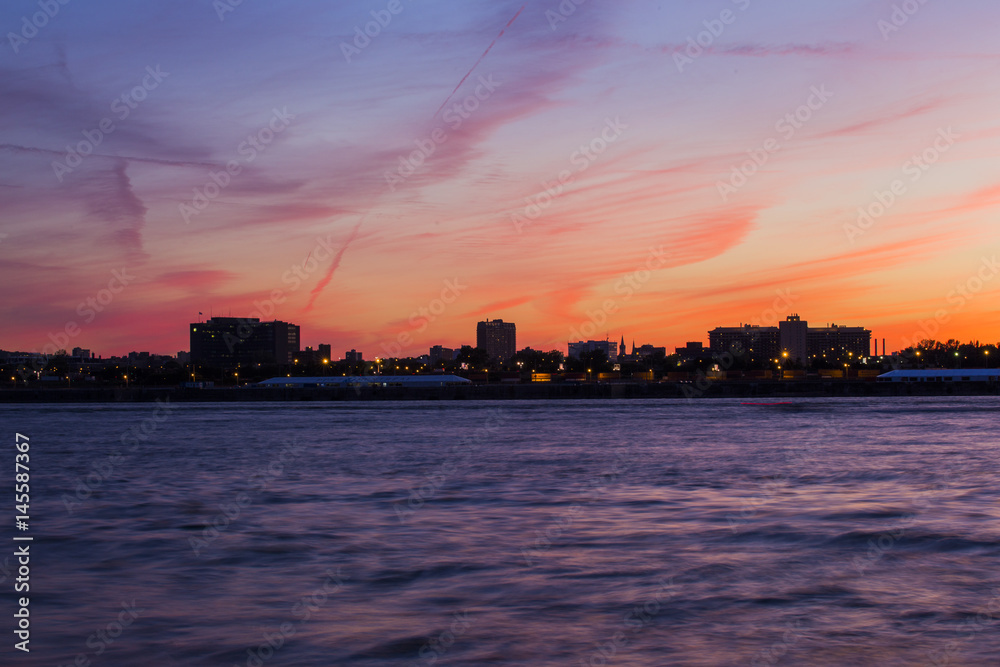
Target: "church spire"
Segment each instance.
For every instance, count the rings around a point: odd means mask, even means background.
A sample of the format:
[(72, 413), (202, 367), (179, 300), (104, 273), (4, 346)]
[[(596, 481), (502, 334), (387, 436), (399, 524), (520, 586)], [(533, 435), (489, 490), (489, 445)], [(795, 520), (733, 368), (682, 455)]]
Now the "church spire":
[(626, 347), (623, 334), (621, 340), (618, 352), (618, 358), (625, 356), (626, 352)]

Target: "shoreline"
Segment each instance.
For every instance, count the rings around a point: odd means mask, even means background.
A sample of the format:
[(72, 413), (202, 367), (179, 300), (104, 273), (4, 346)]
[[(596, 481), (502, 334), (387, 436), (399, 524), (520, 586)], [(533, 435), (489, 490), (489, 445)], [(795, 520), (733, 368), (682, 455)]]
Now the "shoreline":
[(719, 381), (698, 385), (694, 383), (569, 383), (499, 384), (435, 387), (374, 387), (272, 388), (255, 386), (214, 388), (150, 387), (33, 388), (0, 389), (0, 403), (106, 403), (170, 401), (175, 402), (242, 402), (464, 400), (639, 399), (661, 398), (668, 399), (860, 397), (1000, 396), (1000, 386), (985, 382), (895, 383), (848, 380), (821, 380), (817, 381)]

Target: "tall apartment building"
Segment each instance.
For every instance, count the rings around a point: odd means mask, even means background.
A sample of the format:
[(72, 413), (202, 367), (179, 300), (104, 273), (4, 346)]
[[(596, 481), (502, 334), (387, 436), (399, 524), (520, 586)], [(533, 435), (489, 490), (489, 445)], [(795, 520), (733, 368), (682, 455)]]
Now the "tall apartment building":
[(487, 351), (491, 359), (497, 359), (504, 361), (511, 359), (516, 354), (516, 324), (499, 320), (488, 320), (483, 322), (479, 322), (477, 326), (477, 347)]

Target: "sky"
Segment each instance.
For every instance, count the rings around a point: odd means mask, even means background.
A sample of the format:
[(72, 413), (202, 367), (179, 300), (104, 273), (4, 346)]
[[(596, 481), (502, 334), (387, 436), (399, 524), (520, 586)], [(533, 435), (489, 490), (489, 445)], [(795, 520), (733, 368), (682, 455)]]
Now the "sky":
[(167, 354), (189, 349), (188, 324), (213, 315), (287, 320), (301, 326), (302, 346), (332, 343), (336, 358), (352, 347), (369, 357), (423, 355), (431, 345), (474, 345), (477, 320), (515, 321), (518, 348), (566, 350), (568, 340), (611, 338), (670, 347), (706, 340), (709, 329), (746, 323), (774, 324), (793, 312), (812, 324), (866, 326), (893, 351), (922, 338), (999, 341), (998, 214), (1000, 210), (1000, 49), (996, 37), (1000, 6), (987, 0), (845, 0), (835, 3), (752, 0), (375, 1), (179, 0), (165, 2), (9, 0), (0, 11), (0, 350), (85, 347), (105, 356), (136, 350)]

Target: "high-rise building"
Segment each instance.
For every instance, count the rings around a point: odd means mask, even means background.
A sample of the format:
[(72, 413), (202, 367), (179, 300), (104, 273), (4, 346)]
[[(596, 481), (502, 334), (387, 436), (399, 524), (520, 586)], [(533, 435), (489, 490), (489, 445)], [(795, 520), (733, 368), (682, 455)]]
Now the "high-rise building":
[(504, 361), (511, 359), (516, 354), (516, 329), (515, 324), (501, 320), (488, 320), (484, 322), (479, 322), (477, 326), (477, 347), (486, 351), (492, 359), (497, 359)]
[(363, 354), (353, 349), (345, 353), (345, 361), (350, 364), (357, 364), (363, 362)]
[(300, 326), (280, 321), (262, 322), (257, 318), (214, 317), (203, 323), (191, 323), (190, 328), (191, 362), (224, 368), (231, 368), (239, 364), (265, 363), (283, 365), (292, 364), (299, 352)]
[(808, 323), (804, 321), (797, 315), (789, 315), (785, 321), (779, 322), (779, 335), (782, 358), (802, 364), (807, 363), (808, 356)]

